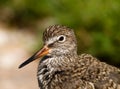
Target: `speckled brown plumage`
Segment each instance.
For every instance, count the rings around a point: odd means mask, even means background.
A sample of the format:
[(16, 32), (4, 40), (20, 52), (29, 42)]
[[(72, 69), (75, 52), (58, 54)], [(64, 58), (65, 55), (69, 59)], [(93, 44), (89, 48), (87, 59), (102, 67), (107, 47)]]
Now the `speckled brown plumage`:
[(49, 27), (45, 30), (45, 31), (43, 35), (44, 47), (21, 65), (20, 64), (20, 68), (24, 66), (34, 60), (44, 55), (44, 56), (40, 61), (38, 68), (37, 76), (40, 89), (120, 89), (120, 69), (117, 68), (100, 61), (94, 57), (89, 54), (84, 54), (78, 55), (77, 52), (77, 43), (73, 30), (65, 26), (58, 25), (54, 25)]

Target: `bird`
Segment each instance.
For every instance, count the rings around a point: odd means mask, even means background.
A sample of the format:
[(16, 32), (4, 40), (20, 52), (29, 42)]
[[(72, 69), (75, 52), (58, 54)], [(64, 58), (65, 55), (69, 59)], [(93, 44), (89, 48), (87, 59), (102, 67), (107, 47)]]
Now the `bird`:
[(120, 69), (114, 66), (101, 61), (95, 57), (90, 54), (84, 53), (83, 53), (79, 55), (77, 51), (77, 42), (75, 34), (73, 30), (73, 29), (63, 25), (52, 25), (45, 29), (45, 30), (43, 33), (43, 47), (39, 50), (32, 56), (27, 60), (20, 65), (19, 68), (21, 68), (33, 61), (37, 59), (40, 59), (38, 66), (37, 77), (38, 81), (38, 85), (40, 89), (120, 89)]

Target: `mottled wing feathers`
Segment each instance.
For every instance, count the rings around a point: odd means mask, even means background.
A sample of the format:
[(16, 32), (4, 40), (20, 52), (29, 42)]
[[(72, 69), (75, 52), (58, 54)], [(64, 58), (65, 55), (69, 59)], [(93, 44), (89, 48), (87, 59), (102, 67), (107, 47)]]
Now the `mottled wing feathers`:
[(120, 70), (117, 68), (107, 64), (103, 62), (101, 62), (92, 56), (88, 54), (84, 54), (80, 55), (80, 62), (82, 62), (82, 59), (84, 63), (86, 60), (86, 65), (89, 65), (87, 69), (86, 68), (86, 72), (85, 75), (81, 78), (83, 78), (83, 80), (87, 81), (92, 82), (95, 88), (96, 89), (120, 89)]

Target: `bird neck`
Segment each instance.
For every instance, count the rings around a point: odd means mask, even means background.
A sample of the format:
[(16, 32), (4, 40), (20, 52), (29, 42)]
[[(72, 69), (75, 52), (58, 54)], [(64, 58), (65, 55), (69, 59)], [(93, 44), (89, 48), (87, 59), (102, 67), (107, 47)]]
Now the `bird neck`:
[[(63, 68), (69, 67), (69, 65), (74, 64), (77, 61), (78, 56), (77, 53), (75, 53), (73, 54), (73, 53), (72, 54), (65, 54), (65, 55), (61, 55), (61, 56), (52, 56), (52, 57), (50, 57), (47, 60), (44, 61), (45, 64), (51, 69), (57, 69), (57, 70)], [(57, 69), (57, 68), (59, 68)]]

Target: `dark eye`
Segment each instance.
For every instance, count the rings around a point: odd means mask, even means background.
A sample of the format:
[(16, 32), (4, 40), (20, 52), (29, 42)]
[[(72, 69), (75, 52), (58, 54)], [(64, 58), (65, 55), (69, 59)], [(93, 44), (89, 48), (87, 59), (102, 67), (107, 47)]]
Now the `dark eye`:
[(58, 37), (58, 41), (60, 42), (64, 42), (65, 41), (65, 37), (66, 36), (62, 35)]
[(59, 41), (63, 41), (64, 39), (64, 37), (62, 35), (59, 39)]

